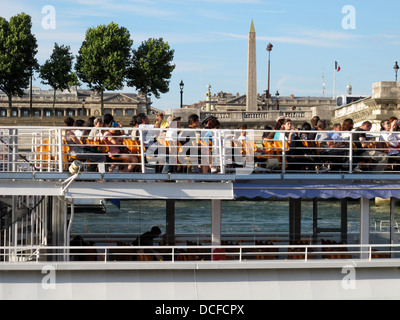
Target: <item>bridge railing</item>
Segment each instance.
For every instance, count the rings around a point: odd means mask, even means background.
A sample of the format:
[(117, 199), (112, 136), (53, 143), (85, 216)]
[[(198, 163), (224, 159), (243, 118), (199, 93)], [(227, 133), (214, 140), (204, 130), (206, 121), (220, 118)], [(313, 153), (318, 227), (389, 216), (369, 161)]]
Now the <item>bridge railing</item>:
[(251, 112), (243, 111), (233, 111), (225, 112), (221, 111), (207, 112), (204, 113), (204, 118), (209, 116), (213, 116), (219, 119), (222, 124), (227, 123), (250, 123), (254, 122), (256, 123), (260, 123), (260, 121), (267, 121), (271, 123), (275, 123), (276, 119), (280, 117), (290, 118), (294, 121), (302, 121), (306, 122), (313, 117), (313, 112), (310, 110), (271, 110), (267, 111), (255, 111)]
[(78, 128), (84, 131), (82, 136), (72, 133), (77, 127), (56, 128), (30, 127), (15, 127), (11, 128), (0, 128), (0, 171), (5, 172), (43, 171), (50, 172), (67, 172), (74, 161), (79, 160), (83, 165), (81, 171), (157, 173), (234, 173), (243, 175), (257, 173), (325, 173), (330, 172), (353, 173), (400, 172), (400, 146), (396, 142), (384, 141), (388, 135), (381, 132), (366, 132), (366, 140), (360, 141), (358, 132), (308, 131), (282, 131), (278, 133), (267, 130), (226, 130), (222, 129), (204, 130), (197, 130), (182, 128), (156, 129), (152, 128), (98, 128), (94, 136), (89, 135), (90, 128)]

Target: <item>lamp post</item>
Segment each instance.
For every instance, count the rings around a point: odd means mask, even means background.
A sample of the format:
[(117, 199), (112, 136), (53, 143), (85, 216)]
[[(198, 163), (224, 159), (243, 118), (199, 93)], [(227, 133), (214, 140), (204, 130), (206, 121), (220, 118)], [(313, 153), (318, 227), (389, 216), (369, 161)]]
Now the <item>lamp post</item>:
[(179, 85), (180, 87), (180, 108), (183, 108), (183, 92), (184, 84), (182, 79)]
[(278, 89), (275, 94), (276, 98), (276, 110), (279, 110), (279, 100), (278, 102), (279, 98), (279, 94), (280, 95), (278, 91)]
[(393, 68), (395, 71), (395, 81), (397, 81), (397, 76), (399, 68), (398, 62), (396, 60), (394, 67)]
[(270, 53), (273, 47), (274, 46), (270, 43), (269, 42), (266, 49), (268, 53), (268, 87), (266, 95), (267, 101), (267, 110), (269, 110), (269, 106), (270, 90)]

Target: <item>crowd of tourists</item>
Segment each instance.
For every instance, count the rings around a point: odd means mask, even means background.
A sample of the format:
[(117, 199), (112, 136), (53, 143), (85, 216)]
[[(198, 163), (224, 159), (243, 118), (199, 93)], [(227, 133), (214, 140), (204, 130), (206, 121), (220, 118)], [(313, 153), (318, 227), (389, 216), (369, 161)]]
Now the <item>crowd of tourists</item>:
[[(228, 153), (231, 160), (224, 163), (231, 167), (242, 166), (250, 160), (245, 158), (251, 155), (252, 165), (266, 171), (284, 167), (287, 171), (308, 170), (327, 171), (332, 170), (353, 170), (351, 172), (397, 170), (400, 150), (400, 131), (397, 118), (393, 117), (381, 122), (380, 132), (371, 132), (373, 125), (367, 120), (355, 129), (353, 119), (347, 119), (340, 123), (335, 123), (331, 129), (327, 121), (316, 116), (296, 129), (290, 119), (282, 117), (278, 118), (274, 127), (265, 126), (260, 139), (256, 138), (257, 131), (249, 130), (246, 124), (239, 125), (237, 130), (222, 130), (230, 132), (219, 136), (215, 134), (221, 129), (221, 124), (215, 116), (209, 116), (201, 122), (198, 115), (193, 114), (188, 117), (188, 125), (184, 129), (181, 125), (181, 117), (169, 117), (165, 120), (162, 112), (157, 115), (155, 124), (150, 124), (150, 118), (142, 112), (131, 119), (129, 131), (116, 121), (110, 113), (101, 117), (91, 117), (87, 123), (82, 120), (74, 120), (69, 117), (65, 119), (65, 125), (69, 128), (63, 131), (63, 139), (70, 148), (68, 155), (93, 164), (106, 163), (108, 172), (125, 172), (140, 171), (140, 163), (155, 164), (158, 172), (168, 173), (182, 170), (193, 173), (214, 173), (221, 172), (221, 153), (226, 158)], [(88, 171), (96, 171), (95, 165), (88, 165)], [(232, 160), (236, 154), (240, 157), (240, 161)], [(128, 146), (136, 145), (135, 153)], [(230, 150), (226, 150), (228, 145)]]

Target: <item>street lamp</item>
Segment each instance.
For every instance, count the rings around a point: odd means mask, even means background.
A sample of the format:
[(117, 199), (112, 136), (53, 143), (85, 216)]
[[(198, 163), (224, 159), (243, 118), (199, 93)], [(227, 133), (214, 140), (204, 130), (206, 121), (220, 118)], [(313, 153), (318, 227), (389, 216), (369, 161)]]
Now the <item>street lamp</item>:
[(275, 94), (276, 98), (276, 110), (279, 110), (279, 100), (278, 102), (279, 97), (280, 93), (279, 95), (278, 89)]
[(273, 47), (274, 46), (270, 43), (269, 42), (266, 49), (268, 53), (268, 87), (266, 95), (267, 101), (267, 110), (269, 110), (269, 106), (270, 88), (270, 53)]
[(180, 108), (183, 108), (183, 92), (184, 84), (182, 79), (179, 85), (180, 87)]
[(395, 81), (397, 81), (397, 76), (399, 68), (398, 62), (396, 60), (394, 67), (393, 67), (395, 71)]

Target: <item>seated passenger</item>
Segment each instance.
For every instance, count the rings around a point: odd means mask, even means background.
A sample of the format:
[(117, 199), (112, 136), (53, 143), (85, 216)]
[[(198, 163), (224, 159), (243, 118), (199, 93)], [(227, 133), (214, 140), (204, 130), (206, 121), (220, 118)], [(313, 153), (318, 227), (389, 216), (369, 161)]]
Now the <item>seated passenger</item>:
[(288, 143), (290, 148), (290, 144), (296, 139), (294, 139), (297, 135), (296, 129), (293, 126), (291, 119), (285, 119), (282, 125), (281, 130), (284, 131), (289, 131), (287, 132), (278, 132), (276, 133), (274, 138), (275, 140), (284, 141), (284, 138)]
[(132, 242), (132, 245), (135, 246), (153, 246), (153, 242), (155, 238), (157, 238), (161, 235), (161, 231), (159, 227), (155, 226), (153, 226), (151, 230), (151, 231), (146, 232), (138, 237), (135, 241)]
[(103, 123), (102, 118), (99, 117), (94, 119), (94, 126), (91, 130), (87, 138), (87, 140), (94, 141), (98, 141), (98, 142), (102, 140), (102, 133), (101, 129), (97, 129), (103, 127)]
[[(123, 146), (123, 137), (118, 129), (120, 126), (118, 123), (114, 122), (109, 130), (104, 132), (103, 137), (103, 141), (107, 144), (108, 148), (108, 156), (113, 160), (117, 162), (127, 164), (120, 168), (120, 172), (131, 172), (139, 162), (137, 157), (129, 153), (129, 150)], [(118, 164), (112, 164), (110, 168), (109, 167), (109, 172), (112, 172), (117, 165)]]
[[(85, 131), (86, 130), (80, 129), (75, 129), (74, 132), (75, 136), (79, 139), (85, 144), (85, 142), (87, 137), (84, 135)], [(74, 126), (77, 127), (81, 128), (86, 126), (85, 123), (85, 121), (81, 119), (79, 119), (74, 122)]]
[[(214, 166), (212, 154), (210, 153), (216, 154), (218, 150), (218, 142), (214, 137), (214, 133), (212, 130), (216, 129), (220, 129), (220, 122), (216, 119), (211, 119), (208, 123), (208, 127), (209, 131), (207, 131), (201, 139), (202, 139), (203, 144), (201, 148), (202, 160), (202, 173), (208, 173), (208, 170), (210, 167), (211, 173), (217, 173), (218, 169)], [(210, 148), (212, 145), (212, 151)]]
[[(199, 162), (200, 164), (199, 158), (200, 154), (199, 143), (200, 133), (195, 129), (198, 129), (200, 125), (200, 119), (197, 114), (193, 114), (188, 117), (188, 124), (189, 122), (188, 128), (183, 130), (179, 135), (179, 140), (182, 144), (184, 152), (184, 157), (180, 156), (181, 163), (189, 162), (191, 164), (187, 169), (193, 173), (199, 173)], [(189, 161), (186, 160), (189, 159)]]
[(351, 131), (352, 131), (354, 127), (354, 123), (352, 119), (348, 118), (349, 119), (345, 119), (342, 124), (341, 127), (342, 132), (341, 137), (343, 141), (349, 141), (351, 136)]
[[(371, 148), (369, 150), (368, 148), (372, 142), (369, 142), (365, 133), (371, 130), (372, 126), (371, 122), (365, 120), (362, 125), (353, 132), (353, 141), (356, 147), (356, 148), (353, 152), (353, 163), (358, 165), (360, 161), (371, 161), (374, 163), (372, 167), (372, 171), (380, 172), (384, 171), (388, 161), (388, 157), (386, 153), (381, 152)], [(356, 169), (360, 167), (357, 166)]]
[[(160, 128), (163, 121), (164, 114), (161, 112), (159, 112), (156, 117), (157, 117), (157, 121), (156, 121), (155, 125), (150, 124), (150, 120), (148, 116), (144, 113), (142, 113), (138, 114), (135, 118), (135, 124), (137, 123), (138, 124), (138, 128), (142, 130), (143, 144), (147, 147), (148, 147), (155, 142), (160, 132), (159, 130), (152, 130), (155, 129)], [(136, 136), (140, 136), (139, 131), (135, 132), (137, 133), (133, 132)], [(131, 138), (134, 140), (134, 137)]]
[[(62, 133), (63, 140), (65, 140), (70, 149), (69, 154), (70, 155), (77, 158), (79, 160), (85, 161), (89, 161), (93, 163), (88, 166), (88, 171), (95, 171), (96, 167), (95, 163), (103, 163), (106, 161), (106, 157), (103, 155), (94, 153), (89, 149), (84, 146), (81, 141), (77, 138), (72, 129), (64, 129)], [(65, 126), (73, 127), (74, 123), (74, 119), (68, 116), (64, 121)]]
[(131, 133), (131, 137), (132, 141), (138, 141), (140, 138), (139, 129), (138, 131), (139, 126), (139, 122), (137, 116), (133, 116), (131, 121), (129, 125), (132, 126), (133, 129)]
[(310, 140), (315, 140), (315, 138), (318, 130), (317, 126), (320, 119), (321, 120), (319, 116), (314, 116), (311, 120), (311, 130), (316, 132), (311, 132), (309, 135)]
[[(311, 158), (303, 144), (303, 140), (301, 139), (301, 135), (298, 130), (294, 128), (291, 119), (285, 119), (282, 128), (285, 132), (280, 132), (277, 141), (281, 142), (285, 141), (285, 145), (282, 146), (282, 152), (284, 148), (286, 150), (285, 155), (287, 156), (286, 160), (288, 164), (288, 170), (292, 170), (296, 171), (301, 170), (308, 168), (310, 164), (314, 163), (314, 159)], [(281, 150), (277, 151), (281, 152)]]
[(302, 131), (301, 135), (301, 139), (304, 141), (309, 141), (310, 139), (309, 137), (311, 132), (308, 132), (312, 129), (310, 124), (306, 122), (304, 123), (303, 124), (301, 130)]
[(178, 157), (179, 149), (178, 151), (179, 146), (178, 141), (179, 136), (178, 135), (178, 129), (180, 129), (181, 123), (181, 117), (175, 117), (170, 119), (171, 121), (165, 135), (165, 140), (168, 144), (166, 159), (166, 164), (163, 166), (162, 173), (170, 173), (172, 170), (172, 165), (178, 165)]
[(381, 127), (383, 130), (381, 133), (380, 137), (380, 141), (385, 141), (390, 148), (390, 149), (388, 153), (389, 156), (398, 156), (400, 153), (400, 149), (399, 151), (400, 146), (399, 141), (400, 143), (400, 137), (399, 132), (395, 131), (397, 130), (397, 125), (396, 121), (392, 121), (391, 124), (388, 119), (381, 121)]
[(307, 158), (310, 160), (316, 159), (318, 155), (318, 151), (316, 147), (315, 140), (311, 139), (314, 135), (314, 139), (315, 139), (315, 135), (312, 131), (311, 133), (312, 128), (310, 124), (308, 122), (304, 122), (301, 128), (301, 133), (300, 137), (302, 141), (303, 148), (306, 159)]
[(331, 169), (336, 167), (337, 169), (341, 168), (343, 164), (347, 158), (342, 156), (348, 155), (347, 149), (342, 148), (343, 144), (339, 141), (332, 140), (330, 133), (326, 132), (328, 128), (326, 120), (319, 120), (317, 124), (318, 133), (316, 134), (315, 139), (320, 145), (321, 149), (319, 154), (322, 162), (332, 162)]
[(277, 131), (271, 133), (268, 137), (268, 138), (272, 138), (274, 140), (279, 140), (279, 137), (281, 133), (281, 130), (284, 130), (284, 126), (286, 118), (281, 117), (276, 121), (275, 128), (273, 128)]
[[(390, 163), (397, 163), (397, 165), (393, 167), (393, 171), (400, 171), (400, 165), (398, 164), (400, 159), (400, 135), (397, 131), (397, 121), (391, 121), (386, 119), (381, 122), (381, 127), (382, 131), (378, 141), (385, 142), (385, 145), (379, 147), (384, 149), (380, 150), (388, 153)], [(386, 149), (389, 148), (389, 150)]]
[(319, 132), (316, 134), (315, 141), (319, 142), (322, 148), (320, 154), (331, 155), (346, 155), (347, 151), (340, 147), (342, 147), (342, 143), (332, 139), (331, 135), (327, 132), (322, 132), (328, 130), (328, 128), (326, 120), (319, 120), (317, 126)]
[(331, 140), (336, 141), (341, 141), (342, 139), (342, 134), (340, 132), (342, 129), (342, 127), (340, 123), (337, 123), (333, 125), (334, 132), (329, 134), (331, 138)]
[(393, 116), (389, 118), (389, 121), (392, 125), (392, 122), (395, 122), (395, 130), (393, 131), (400, 131), (400, 128), (398, 124), (398, 118)]

